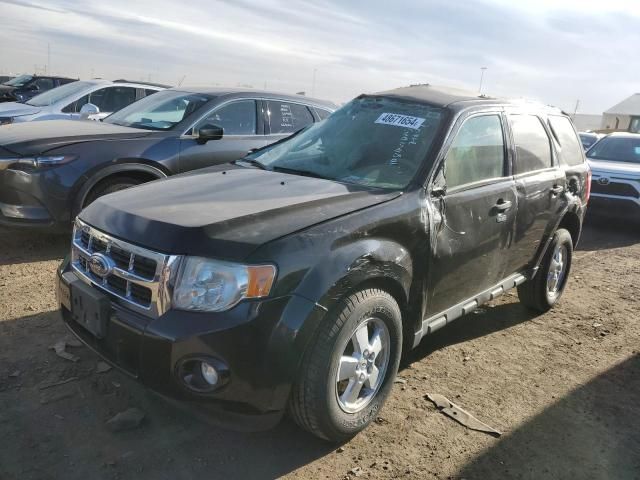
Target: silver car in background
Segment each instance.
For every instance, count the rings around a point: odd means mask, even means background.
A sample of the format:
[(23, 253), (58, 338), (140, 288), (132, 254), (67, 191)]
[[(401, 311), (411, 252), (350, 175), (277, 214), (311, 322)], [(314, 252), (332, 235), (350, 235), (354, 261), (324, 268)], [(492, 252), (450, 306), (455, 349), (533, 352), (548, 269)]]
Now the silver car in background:
[(53, 89), (36, 96), (24, 103), (10, 102), (0, 103), (0, 125), (40, 120), (67, 119), (84, 119), (99, 120), (117, 111), (142, 98), (167, 88), (167, 86), (140, 82), (131, 82), (123, 80), (114, 81), (96, 79), (90, 80), (73, 82)]

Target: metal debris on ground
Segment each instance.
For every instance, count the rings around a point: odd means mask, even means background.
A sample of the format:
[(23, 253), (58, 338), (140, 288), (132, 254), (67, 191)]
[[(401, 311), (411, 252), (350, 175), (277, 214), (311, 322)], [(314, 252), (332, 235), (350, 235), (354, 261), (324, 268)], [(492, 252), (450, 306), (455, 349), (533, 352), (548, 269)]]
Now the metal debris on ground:
[(359, 467), (355, 467), (350, 470), (349, 470), (348, 474), (358, 477), (364, 474), (364, 470), (361, 467), (357, 466)]
[(455, 404), (442, 395), (438, 394), (427, 394), (426, 398), (432, 402), (440, 412), (448, 416), (469, 429), (486, 433), (496, 437), (502, 436), (500, 432), (480, 421), (460, 407)]
[(67, 344), (65, 340), (61, 340), (49, 347), (49, 348), (55, 351), (56, 355), (64, 359), (74, 362), (78, 362), (80, 359), (79, 357), (70, 353), (66, 351)]
[(70, 377), (68, 378), (60, 381), (48, 383), (44, 383), (39, 386), (39, 390), (44, 390), (49, 388), (58, 386), (63, 385), (70, 382), (79, 380), (79, 377)]
[(126, 410), (117, 414), (105, 423), (112, 432), (116, 432), (133, 429), (139, 427), (146, 414), (141, 410), (134, 407)]
[(96, 373), (100, 374), (103, 373), (107, 372), (113, 368), (110, 365), (105, 362), (101, 361), (99, 361), (96, 366)]
[(406, 384), (407, 382), (407, 380), (400, 377), (397, 377), (394, 381), (394, 383), (399, 384)]

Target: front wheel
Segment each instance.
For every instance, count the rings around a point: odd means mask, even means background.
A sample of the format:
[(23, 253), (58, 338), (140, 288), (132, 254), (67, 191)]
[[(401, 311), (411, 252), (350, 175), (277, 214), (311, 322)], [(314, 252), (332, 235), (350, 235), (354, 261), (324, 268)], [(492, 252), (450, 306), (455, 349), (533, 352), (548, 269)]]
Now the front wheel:
[(329, 313), (315, 341), (308, 350), (298, 379), (293, 388), (290, 404), (290, 413), (298, 425), (319, 437), (338, 442), (352, 437), (368, 426), (381, 409), (393, 385), (400, 361), (402, 340), (402, 328), (400, 308), (394, 298), (386, 292), (378, 289), (367, 289), (353, 294), (341, 301), (336, 310)]
[(552, 308), (562, 295), (567, 282), (572, 260), (573, 248), (572, 237), (566, 229), (557, 229), (537, 273), (533, 279), (526, 282), (518, 287), (518, 295), (521, 303), (530, 308), (541, 312), (545, 312)]

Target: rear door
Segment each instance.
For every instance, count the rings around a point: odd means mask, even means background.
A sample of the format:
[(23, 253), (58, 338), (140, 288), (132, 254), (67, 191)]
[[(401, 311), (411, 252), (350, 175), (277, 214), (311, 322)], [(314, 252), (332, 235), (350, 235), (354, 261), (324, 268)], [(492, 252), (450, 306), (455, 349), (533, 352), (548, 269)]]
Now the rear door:
[(440, 217), (435, 246), (435, 254), (429, 267), (427, 315), (431, 316), (472, 297), (490, 288), (503, 280), (518, 208), (515, 185), (511, 173), (503, 114), (499, 111), (490, 111), (472, 115), (460, 122), (445, 155), (444, 166), (444, 182), (447, 190), (432, 191), (432, 202)]
[(518, 212), (512, 250), (509, 259), (507, 274), (524, 270), (535, 262), (538, 253), (554, 229), (557, 219), (568, 203), (565, 196), (566, 180), (564, 173), (559, 167), (557, 154), (551, 141), (549, 132), (542, 117), (534, 114), (518, 112), (511, 112), (507, 116), (515, 151), (514, 164), (514, 176), (518, 199)]
[[(244, 98), (230, 101), (215, 107), (196, 123), (194, 127), (181, 138), (180, 165), (180, 171), (187, 171), (227, 162), (244, 157), (250, 150), (266, 146), (268, 142), (263, 129), (263, 124), (257, 113), (257, 100)], [(223, 138), (219, 140), (211, 140), (204, 144), (198, 144), (197, 139), (197, 130), (205, 125), (215, 125), (223, 128), (224, 132)]]

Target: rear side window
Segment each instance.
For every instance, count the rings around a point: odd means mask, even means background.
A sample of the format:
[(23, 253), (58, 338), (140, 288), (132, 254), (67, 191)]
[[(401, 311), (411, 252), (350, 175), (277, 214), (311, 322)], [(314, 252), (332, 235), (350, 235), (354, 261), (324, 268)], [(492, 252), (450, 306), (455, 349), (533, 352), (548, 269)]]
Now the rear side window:
[(108, 87), (106, 99), (102, 102), (101, 111), (110, 112), (115, 112), (136, 101), (136, 89), (132, 87)]
[(567, 117), (555, 116), (549, 116), (549, 121), (552, 129), (561, 147), (561, 159), (563, 163), (569, 166), (575, 166), (584, 163), (583, 153), (583, 149), (580, 142), (570, 121)]
[(531, 115), (510, 115), (509, 117), (516, 149), (515, 173), (520, 174), (547, 168), (552, 167), (551, 142), (541, 121), (537, 116)]
[(147, 89), (144, 90), (145, 96), (149, 96), (155, 93), (157, 93), (157, 90)]
[(286, 134), (295, 132), (314, 122), (313, 116), (306, 106), (298, 104), (270, 100), (266, 102), (267, 104), (267, 115), (269, 128), (271, 134)]
[(483, 180), (504, 176), (504, 138), (500, 116), (496, 115), (471, 117), (464, 123), (456, 135), (447, 153), (445, 161), (445, 172), (447, 187), (450, 188)]

